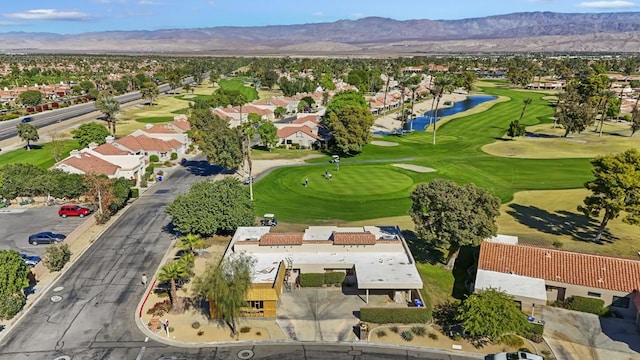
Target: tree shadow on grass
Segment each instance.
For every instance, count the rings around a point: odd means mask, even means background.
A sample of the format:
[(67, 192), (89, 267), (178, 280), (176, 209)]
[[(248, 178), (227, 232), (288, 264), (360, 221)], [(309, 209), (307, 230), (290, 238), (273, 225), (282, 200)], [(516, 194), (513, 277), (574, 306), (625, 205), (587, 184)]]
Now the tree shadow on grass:
[[(582, 215), (563, 210), (552, 212), (533, 206), (525, 206), (517, 204), (511, 204), (507, 213), (515, 218), (518, 222), (531, 228), (549, 234), (571, 236), (574, 240), (592, 242), (594, 237), (598, 230), (599, 222)], [(610, 243), (619, 239), (606, 229), (603, 233), (601, 243)]]
[(415, 260), (418, 262), (428, 263), (433, 265), (439, 263), (444, 265), (445, 259), (445, 255), (443, 251), (424, 239), (419, 238), (415, 232), (410, 230), (403, 230), (402, 234)]

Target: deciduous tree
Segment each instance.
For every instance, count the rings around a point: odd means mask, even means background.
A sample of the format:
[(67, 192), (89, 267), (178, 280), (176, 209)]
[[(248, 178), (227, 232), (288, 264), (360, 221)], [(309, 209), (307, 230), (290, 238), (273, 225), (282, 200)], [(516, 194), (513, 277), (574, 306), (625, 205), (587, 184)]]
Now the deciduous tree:
[(26, 149), (28, 150), (32, 149), (30, 145), (32, 141), (36, 141), (40, 139), (39, 138), (38, 129), (33, 125), (26, 123), (19, 123), (16, 128), (18, 135), (22, 140), (26, 142)]
[(219, 264), (213, 262), (209, 263), (205, 272), (194, 280), (194, 293), (198, 296), (211, 302), (216, 312), (216, 315), (228, 323), (233, 333), (237, 333), (236, 322), (240, 315), (242, 308), (247, 306), (246, 295), (251, 286), (251, 274), (256, 260), (251, 257), (243, 254), (235, 254), (230, 257), (226, 258)]
[(159, 90), (156, 84), (150, 81), (147, 81), (141, 85), (140, 90), (139, 90), (141, 95), (143, 99), (148, 99), (150, 105), (154, 105), (154, 100), (159, 94)]
[(51, 140), (50, 143), (51, 147), (50, 148), (51, 153), (54, 157), (56, 163), (60, 161), (64, 152), (65, 147), (65, 143), (61, 135), (57, 132), (51, 131), (49, 134)]
[(347, 105), (329, 114), (329, 117), (325, 119), (325, 124), (331, 133), (330, 146), (339, 152), (349, 155), (355, 154), (361, 152), (363, 147), (371, 141), (371, 133), (370, 129), (374, 122), (373, 117), (369, 109), (351, 105)]
[(101, 124), (96, 122), (91, 122), (82, 124), (76, 129), (72, 130), (73, 138), (77, 140), (81, 148), (85, 148), (91, 143), (95, 143), (98, 145), (104, 144), (106, 141), (106, 137), (111, 136), (108, 128)]
[(243, 137), (238, 128), (230, 129), (228, 123), (216, 116), (213, 116), (209, 110), (198, 110), (194, 109), (190, 114), (189, 119), (192, 129), (192, 133), (200, 149), (207, 158), (210, 163), (219, 165), (228, 169), (236, 169), (242, 164), (243, 158)]
[(505, 293), (495, 289), (485, 289), (487, 290), (478, 291), (466, 298), (458, 310), (458, 314), (455, 319), (462, 322), (465, 334), (474, 337), (485, 337), (494, 341), (499, 340), (503, 335), (514, 332), (521, 333), (527, 330), (529, 326), (526, 316), (521, 311), (513, 298)]
[(253, 226), (255, 221), (253, 206), (241, 183), (237, 180), (232, 178), (226, 178), (215, 182), (205, 181), (194, 184), (187, 194), (179, 195), (167, 208), (167, 212), (172, 218), (172, 222), (176, 229), (185, 234), (198, 234), (204, 236), (209, 236), (214, 234), (231, 232), (240, 226)]
[(277, 129), (273, 123), (267, 121), (263, 121), (259, 123), (257, 130), (261, 143), (270, 150), (278, 143)]
[(609, 221), (618, 217), (622, 211), (625, 215), (623, 222), (634, 225), (640, 225), (640, 152), (633, 148), (624, 152), (600, 157), (592, 160), (594, 180), (585, 183), (585, 187), (593, 193), (584, 199), (584, 205), (579, 206), (578, 210), (590, 217), (599, 217), (603, 210), (604, 215), (593, 241), (600, 241), (603, 233), (607, 226)]
[(28, 278), (29, 268), (22, 259), (17, 251), (13, 250), (0, 250), (0, 319), (11, 319), (17, 312), (21, 310), (25, 303), (25, 299), (23, 291), (29, 284)]
[(479, 244), (482, 240), (497, 235), (496, 219), (499, 214), (500, 202), (498, 198), (487, 191), (472, 184), (459, 186), (451, 180), (435, 179), (429, 183), (419, 185), (410, 196), (413, 203), (410, 214), (415, 226), (417, 234), (423, 239), (437, 246), (448, 248), (448, 260), (453, 259), (461, 246)]
[(28, 90), (23, 92), (18, 96), (18, 100), (24, 105), (29, 106), (36, 106), (41, 104), (43, 100), (43, 95), (40, 91), (34, 90)]

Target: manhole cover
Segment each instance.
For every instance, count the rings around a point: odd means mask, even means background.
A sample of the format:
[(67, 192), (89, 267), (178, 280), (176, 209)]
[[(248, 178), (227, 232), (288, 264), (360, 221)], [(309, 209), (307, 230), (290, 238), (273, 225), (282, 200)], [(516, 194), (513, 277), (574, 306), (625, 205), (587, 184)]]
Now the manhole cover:
[(55, 360), (71, 360), (71, 357), (69, 356), (63, 355), (65, 356), (60, 356), (53, 359)]
[(50, 300), (53, 302), (59, 302), (63, 299), (62, 297), (58, 295), (55, 295), (50, 298)]
[(251, 350), (241, 350), (237, 355), (239, 359), (244, 360), (252, 359), (254, 355), (254, 352)]
[(58, 286), (60, 287), (55, 287), (53, 290), (53, 292), (59, 292), (63, 290), (65, 288), (62, 286)]

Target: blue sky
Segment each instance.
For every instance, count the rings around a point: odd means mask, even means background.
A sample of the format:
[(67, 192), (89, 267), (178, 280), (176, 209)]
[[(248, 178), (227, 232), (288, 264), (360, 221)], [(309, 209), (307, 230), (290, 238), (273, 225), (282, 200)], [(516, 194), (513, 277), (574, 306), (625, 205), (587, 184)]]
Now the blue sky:
[(343, 19), (356, 19), (369, 16), (389, 17), (400, 20), (413, 19), (457, 19), (526, 11), (588, 12), (640, 11), (640, 0), (483, 0), (320, 0), (115, 0), (3, 0), (0, 9), (0, 32), (23, 31), (34, 32), (75, 33), (112, 30), (154, 30), (159, 29), (228, 26), (252, 26), (331, 22)]

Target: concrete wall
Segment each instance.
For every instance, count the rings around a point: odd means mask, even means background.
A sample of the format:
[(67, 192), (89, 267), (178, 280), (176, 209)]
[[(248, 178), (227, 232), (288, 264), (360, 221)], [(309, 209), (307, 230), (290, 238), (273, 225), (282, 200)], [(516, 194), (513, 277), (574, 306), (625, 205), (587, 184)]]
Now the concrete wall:
[[(628, 315), (635, 316), (632, 304), (632, 294), (627, 292), (616, 291), (604, 289), (600, 289), (562, 283), (560, 282), (546, 281), (546, 284), (552, 286), (565, 289), (565, 294), (564, 298), (566, 299), (572, 296), (577, 296), (600, 299), (604, 301), (604, 306), (610, 306), (613, 300), (613, 296), (630, 298), (630, 304), (628, 308), (616, 307), (611, 308), (624, 315)], [(600, 297), (587, 295), (589, 292), (598, 293)], [(547, 299), (553, 301), (556, 299)]]

